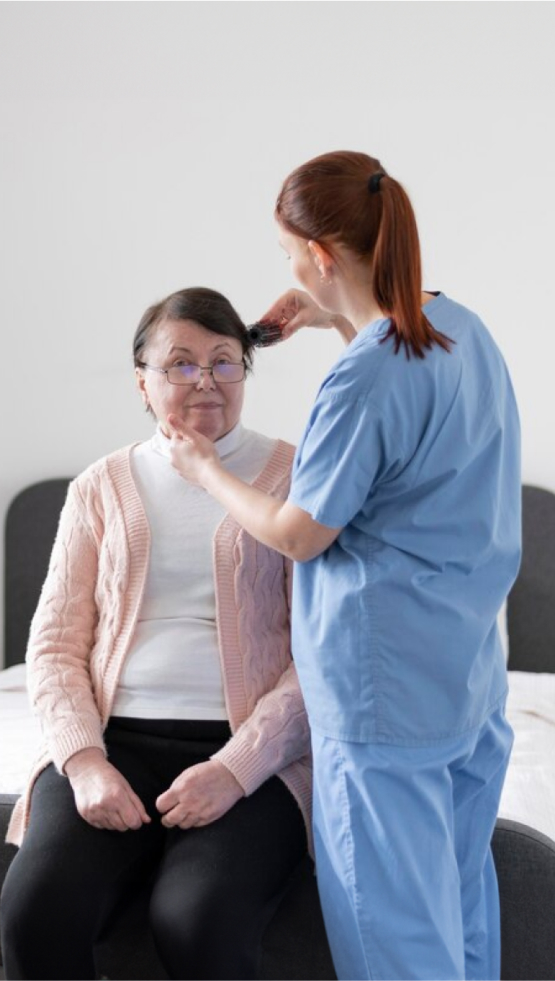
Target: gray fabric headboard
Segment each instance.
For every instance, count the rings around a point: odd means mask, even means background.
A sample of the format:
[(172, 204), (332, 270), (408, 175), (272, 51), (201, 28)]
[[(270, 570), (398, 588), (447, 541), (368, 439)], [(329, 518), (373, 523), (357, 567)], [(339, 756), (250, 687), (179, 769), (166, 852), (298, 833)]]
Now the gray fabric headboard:
[(514, 670), (555, 673), (555, 494), (547, 490), (525, 485), (523, 489), (523, 551), (521, 567), (508, 601), (509, 667)]
[(5, 667), (24, 662), (31, 619), (37, 606), (42, 586), (47, 572), (50, 556), (70, 478), (59, 478), (44, 481), (31, 485), (23, 490), (13, 499), (6, 515), (5, 536)]
[[(523, 486), (523, 558), (520, 572), (508, 601), (509, 667), (514, 670), (555, 672), (555, 494), (535, 487)], [(30, 623), (38, 601), (69, 480), (61, 478), (40, 482), (28, 487), (15, 497), (7, 513), (5, 547), (5, 665), (9, 666), (24, 660)]]

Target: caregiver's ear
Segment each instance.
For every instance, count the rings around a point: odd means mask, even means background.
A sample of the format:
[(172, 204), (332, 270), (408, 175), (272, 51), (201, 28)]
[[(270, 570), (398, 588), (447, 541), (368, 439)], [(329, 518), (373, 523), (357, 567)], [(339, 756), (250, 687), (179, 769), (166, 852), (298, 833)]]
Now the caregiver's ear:
[(323, 245), (319, 242), (314, 240), (308, 240), (308, 248), (310, 253), (321, 276), (327, 277), (331, 271), (334, 265), (334, 259), (330, 251)]

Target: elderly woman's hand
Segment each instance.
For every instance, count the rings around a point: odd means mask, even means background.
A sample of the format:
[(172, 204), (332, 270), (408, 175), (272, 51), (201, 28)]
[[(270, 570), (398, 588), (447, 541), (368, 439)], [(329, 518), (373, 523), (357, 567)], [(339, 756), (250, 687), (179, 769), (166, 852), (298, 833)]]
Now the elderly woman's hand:
[(73, 791), (78, 812), (83, 819), (96, 828), (117, 831), (138, 830), (143, 824), (152, 822), (143, 804), (123, 775), (107, 760), (100, 749), (92, 748), (82, 750), (70, 758), (65, 765), (65, 771)]
[(186, 428), (176, 415), (170, 415), (167, 420), (167, 430), (171, 438), (170, 457), (173, 467), (189, 482), (197, 485), (204, 486), (203, 476), (206, 472), (207, 467), (219, 466), (219, 457), (211, 440), (194, 430)]
[(283, 340), (287, 339), (303, 327), (311, 327), (327, 329), (336, 328), (346, 340), (350, 340), (355, 334), (354, 328), (343, 316), (322, 310), (306, 292), (296, 289), (290, 289), (278, 299), (260, 319), (260, 323), (275, 322), (280, 324)]
[(186, 769), (175, 779), (168, 790), (158, 797), (155, 805), (163, 815), (161, 823), (166, 827), (179, 827), (183, 829), (206, 826), (224, 815), (244, 795), (244, 791), (231, 772), (217, 760), (209, 760)]

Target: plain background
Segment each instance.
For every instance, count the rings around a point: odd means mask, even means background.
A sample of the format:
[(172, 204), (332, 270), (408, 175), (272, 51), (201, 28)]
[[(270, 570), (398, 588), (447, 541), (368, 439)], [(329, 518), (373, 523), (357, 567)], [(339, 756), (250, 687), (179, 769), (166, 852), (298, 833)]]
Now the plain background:
[[(553, 233), (555, 213), (554, 6), (539, 2), (84, 2), (0, 3), (0, 278), (2, 438), (0, 480), (0, 507), (4, 516), (10, 499), (25, 485), (49, 477), (74, 475), (98, 457), (153, 431), (135, 390), (130, 350), (133, 330), (147, 305), (184, 286), (207, 285), (226, 293), (247, 323), (255, 320), (292, 282), (284, 253), (279, 249), (272, 214), (281, 181), (292, 168), (312, 156), (333, 149), (358, 149), (376, 156), (405, 185), (413, 201), (421, 233), (426, 288), (441, 290), (480, 313), (502, 349), (512, 374), (523, 422), (523, 480), (555, 490), (554, 261)], [(320, 381), (341, 350), (341, 340), (328, 332), (306, 331), (285, 345), (258, 353), (254, 377), (248, 383), (244, 423), (297, 442)]]

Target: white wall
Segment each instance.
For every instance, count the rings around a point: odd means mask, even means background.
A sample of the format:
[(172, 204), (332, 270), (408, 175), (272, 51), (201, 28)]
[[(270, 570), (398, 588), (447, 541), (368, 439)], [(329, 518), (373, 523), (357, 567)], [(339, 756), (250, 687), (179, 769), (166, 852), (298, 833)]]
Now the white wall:
[[(513, 376), (522, 414), (524, 480), (555, 489), (554, 265), (554, 8), (552, 3), (364, 2), (0, 3), (0, 290), (2, 423), (0, 505), (3, 515), (12, 496), (26, 484), (47, 477), (73, 474), (112, 449), (149, 434), (151, 427), (134, 392), (129, 343), (146, 305), (186, 285), (210, 285), (226, 293), (247, 321), (253, 321), (290, 284), (288, 264), (277, 244), (271, 212), (281, 180), (297, 163), (329, 149), (350, 148), (373, 153), (408, 187), (420, 222), (427, 288), (443, 290), (481, 313), (503, 350)], [(296, 442), (320, 378), (342, 346), (334, 336), (308, 331), (282, 347), (259, 353), (243, 416), (247, 424)]]

